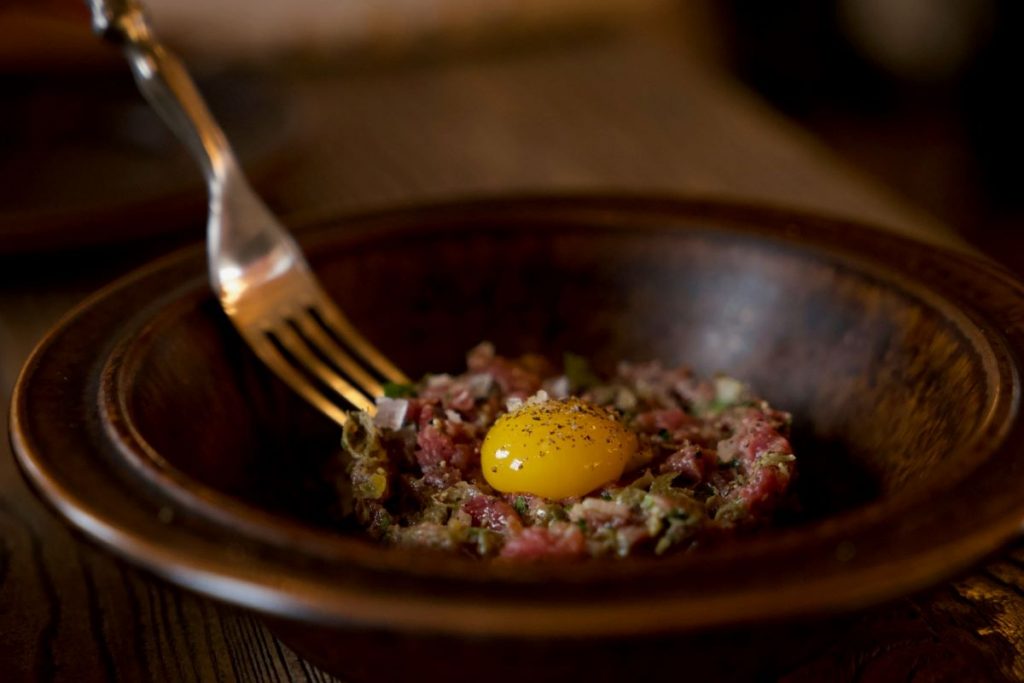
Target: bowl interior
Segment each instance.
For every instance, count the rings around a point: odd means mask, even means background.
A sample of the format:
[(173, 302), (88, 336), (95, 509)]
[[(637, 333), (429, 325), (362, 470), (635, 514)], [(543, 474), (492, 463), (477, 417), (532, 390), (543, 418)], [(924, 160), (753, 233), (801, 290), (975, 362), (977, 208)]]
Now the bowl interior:
[[(737, 230), (705, 222), (653, 219), (624, 225), (601, 218), (530, 219), (471, 212), (360, 225), (312, 236), (306, 246), (325, 287), (366, 335), (410, 374), (461, 370), (465, 351), (482, 340), (493, 341), (501, 354), (540, 352), (558, 361), (567, 350), (590, 357), (599, 369), (609, 370), (621, 359), (686, 363), (703, 375), (722, 371), (746, 381), (775, 405), (794, 414), (794, 441), (800, 464), (799, 494), (803, 509), (790, 523), (806, 523), (861, 509), (873, 502), (911, 499), (969, 471), (986, 455), (972, 445), (989, 427), (990, 414), (1001, 391), (991, 343), (968, 316), (901, 273), (779, 235)], [(337, 446), (337, 430), (292, 396), (261, 368), (206, 294), (199, 292), (162, 311), (134, 344), (120, 375), (125, 412), (140, 437), (164, 462), (206, 487), (313, 524), (326, 524), (331, 495), (314, 477), (320, 464)]]

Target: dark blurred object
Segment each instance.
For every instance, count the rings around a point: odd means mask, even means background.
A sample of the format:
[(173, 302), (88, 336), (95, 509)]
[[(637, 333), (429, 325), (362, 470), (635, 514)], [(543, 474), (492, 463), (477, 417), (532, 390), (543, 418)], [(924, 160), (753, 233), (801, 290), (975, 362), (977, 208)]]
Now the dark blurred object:
[(83, 0), (4, 0), (0, 9), (0, 74), (51, 72), (78, 72), (101, 69), (105, 70), (119, 66), (117, 53), (98, 43), (91, 32), (88, 13)]
[[(206, 211), (206, 190), (195, 163), (144, 101), (133, 82), (120, 51), (94, 36), (84, 0), (7, 0), (0, 9), (0, 148), (0, 254), (147, 239), (202, 226)], [(222, 73), (207, 72), (199, 86), (210, 93), (212, 110), (220, 117), (249, 174), (262, 181), (282, 162), (298, 131), (294, 113), (273, 78), (248, 76), (236, 70)]]
[(788, 3), (761, 3), (754, 0), (729, 0), (722, 21), (731, 35), (731, 59), (736, 73), (778, 107), (822, 137), (832, 147), (958, 229), (969, 240), (1015, 267), (1024, 269), (1023, 237), (1024, 195), (1019, 189), (1019, 161), (1024, 155), (1024, 105), (1014, 96), (1023, 59), (1024, 29), (1021, 3), (1005, 0), (804, 0)]
[(980, 49), (959, 84), (959, 96), (964, 108), (969, 135), (977, 150), (985, 184), (990, 196), (998, 202), (998, 206), (1018, 211), (1024, 210), (1024, 194), (1021, 190), (1020, 162), (1024, 154), (1024, 99), (1018, 96), (1021, 80), (1021, 69), (1024, 64), (1024, 5), (1015, 0), (1005, 0), (997, 4), (996, 20), (989, 38)]
[(521, 44), (543, 37), (583, 31), (613, 29), (635, 22), (670, 5), (672, 0), (463, 0), (377, 0), (359, 2), (330, 0), (216, 0), (144, 0), (155, 28), (167, 42), (191, 62), (216, 63), (255, 62), (278, 63), (286, 59), (320, 62), (344, 58), (375, 59), (419, 51), (490, 47), (496, 44)]
[[(0, 92), (0, 129), (11, 133), (0, 138), (0, 254), (149, 238), (203, 224), (206, 211), (206, 191), (199, 170), (187, 152), (144, 101), (123, 64), (122, 70), (82, 74), (38, 73), (7, 77)], [(264, 181), (283, 161), (298, 132), (295, 113), (272, 80), (229, 74), (204, 79), (199, 86), (210, 95), (211, 108), (222, 121), (249, 173)]]

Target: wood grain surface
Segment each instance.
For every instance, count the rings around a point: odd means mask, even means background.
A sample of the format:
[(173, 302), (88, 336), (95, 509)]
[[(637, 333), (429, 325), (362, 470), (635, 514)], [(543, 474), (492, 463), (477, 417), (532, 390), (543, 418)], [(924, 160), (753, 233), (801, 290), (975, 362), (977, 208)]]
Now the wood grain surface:
[[(957, 247), (954, 235), (839, 163), (735, 87), (694, 66), (684, 52), (642, 36), (584, 41), (520, 53), (290, 77), (286, 88), (306, 118), (304, 154), (282, 171), (268, 196), (281, 211), (323, 212), (460, 194), (535, 189), (633, 188), (767, 200), (882, 223), (909, 234)], [(0, 467), (0, 681), (334, 681), (283, 647), (252, 617), (152, 580), (79, 542), (28, 490), (10, 457), (5, 420)], [(779, 679), (785, 681), (1024, 681), (1024, 545), (1018, 545), (961, 579), (863, 615), (843, 640)], [(0, 384), (3, 415), (18, 369), (34, 343), (66, 310), (103, 283), (173, 246), (173, 240), (99, 253), (8, 256), (0, 260)], [(180, 241), (201, 236), (201, 217), (180, 232)]]

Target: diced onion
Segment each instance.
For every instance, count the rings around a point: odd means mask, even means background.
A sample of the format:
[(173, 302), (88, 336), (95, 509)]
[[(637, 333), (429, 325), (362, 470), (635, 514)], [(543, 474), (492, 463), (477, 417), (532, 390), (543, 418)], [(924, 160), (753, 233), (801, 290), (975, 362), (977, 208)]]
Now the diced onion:
[(622, 411), (631, 411), (635, 409), (638, 403), (637, 397), (631, 390), (626, 387), (619, 387), (616, 393), (615, 400), (615, 407)]
[(723, 404), (730, 405), (734, 404), (740, 401), (744, 392), (745, 386), (740, 382), (734, 378), (723, 376), (714, 378), (714, 384), (717, 401)]
[(547, 402), (550, 398), (548, 394), (545, 390), (541, 389), (527, 399), (527, 404), (533, 405)]
[(598, 498), (589, 497), (573, 505), (568, 514), (571, 521), (577, 521), (586, 517), (588, 513), (596, 517), (604, 519), (625, 519), (629, 517), (630, 513), (629, 507), (617, 502), (608, 501)]
[(387, 429), (396, 430), (401, 428), (408, 410), (409, 405), (409, 401), (405, 399), (396, 399), (384, 397), (378, 397), (376, 403), (377, 411), (374, 417), (374, 423), (376, 427)]
[(451, 375), (447, 374), (438, 374), (434, 375), (427, 376), (426, 385), (430, 388), (439, 388), (448, 386), (452, 381)]
[(475, 399), (486, 398), (489, 394), (494, 383), (493, 375), (486, 373), (478, 373), (470, 376), (467, 380), (467, 386), (472, 395)]
[(568, 397), (570, 392), (570, 384), (568, 376), (562, 375), (561, 376), (550, 378), (544, 382), (543, 387), (546, 392), (551, 396), (557, 399), (564, 399)]

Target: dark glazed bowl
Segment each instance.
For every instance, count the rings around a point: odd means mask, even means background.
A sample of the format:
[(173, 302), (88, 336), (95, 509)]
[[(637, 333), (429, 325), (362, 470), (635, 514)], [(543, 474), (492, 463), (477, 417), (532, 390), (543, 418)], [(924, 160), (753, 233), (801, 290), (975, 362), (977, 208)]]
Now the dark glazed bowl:
[(662, 198), (580, 197), (491, 200), (417, 208), (340, 220), (305, 231), (305, 246), (326, 287), (364, 332), (411, 374), (459, 370), (465, 350), (486, 338), (504, 352), (583, 353), (605, 368), (621, 358), (687, 362), (701, 373), (730, 372), (794, 415), (802, 510), (775, 530), (728, 545), (663, 559), (520, 566), (397, 552), (329, 527), (325, 492), (309, 478), (337, 445), (337, 431), (268, 375), (234, 334), (207, 290), (202, 248), (177, 253), (111, 286), (77, 309), (41, 343), (24, 369), (13, 402), (11, 435), (22, 467), (41, 495), (86, 536), (147, 570), (201, 593), (257, 611), (300, 653), (344, 676), (380, 679), (426, 670), (454, 679), (495, 678), (559, 679), (583, 671), (661, 677), (679, 672), (665, 660), (687, 661), (687, 671), (740, 679), (778, 669), (829, 634), (822, 621), (934, 584), (969, 566), (1014, 536), (1024, 516), (1024, 428), (1018, 415), (1019, 361), (1024, 345), (1024, 286), (992, 263), (938, 250), (860, 226), (774, 209)]

